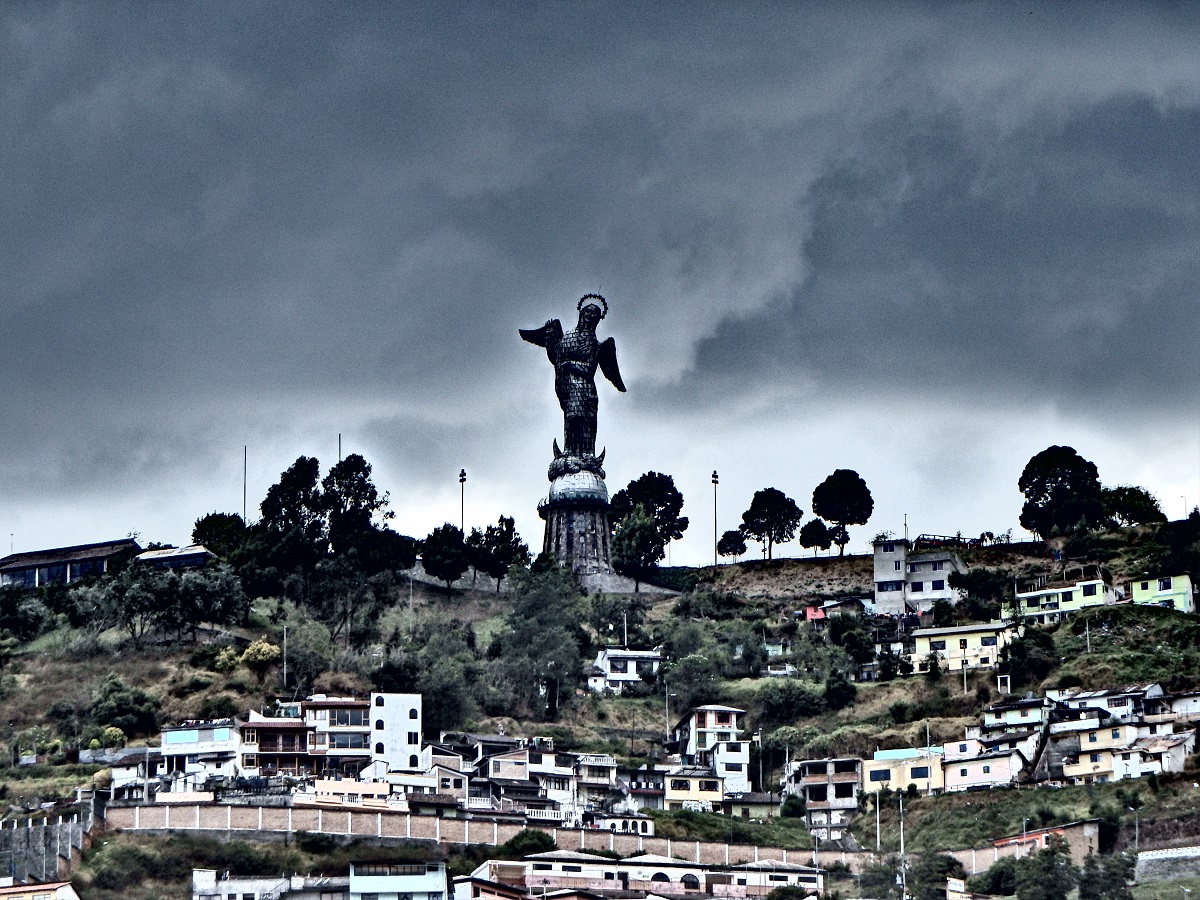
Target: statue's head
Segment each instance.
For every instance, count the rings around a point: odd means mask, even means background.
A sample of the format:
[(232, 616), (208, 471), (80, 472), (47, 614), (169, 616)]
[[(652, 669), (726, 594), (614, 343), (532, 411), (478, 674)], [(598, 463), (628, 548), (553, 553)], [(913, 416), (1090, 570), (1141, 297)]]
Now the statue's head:
[(608, 307), (605, 298), (598, 294), (587, 294), (581, 298), (577, 307), (579, 314), (579, 325), (594, 328), (599, 321), (607, 315)]

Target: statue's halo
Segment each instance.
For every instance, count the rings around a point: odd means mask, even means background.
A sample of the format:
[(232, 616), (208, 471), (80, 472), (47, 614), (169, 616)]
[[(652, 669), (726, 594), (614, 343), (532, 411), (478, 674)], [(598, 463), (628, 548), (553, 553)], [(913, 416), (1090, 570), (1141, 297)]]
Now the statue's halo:
[(601, 318), (606, 317), (608, 310), (608, 305), (604, 297), (595, 293), (589, 293), (582, 297), (577, 305), (577, 311), (581, 311), (586, 302), (590, 300), (598, 301), (602, 308), (602, 313)]

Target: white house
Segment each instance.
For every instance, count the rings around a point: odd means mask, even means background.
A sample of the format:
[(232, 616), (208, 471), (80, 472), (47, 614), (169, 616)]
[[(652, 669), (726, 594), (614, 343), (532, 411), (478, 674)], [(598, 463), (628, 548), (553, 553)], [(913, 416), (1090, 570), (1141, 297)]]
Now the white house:
[(620, 694), (628, 685), (642, 683), (644, 677), (651, 678), (657, 675), (662, 659), (661, 650), (633, 650), (622, 648), (603, 648), (598, 652), (588, 678), (588, 689), (594, 692)]
[(226, 718), (215, 720), (186, 720), (177, 725), (163, 727), (160, 737), (160, 746), (164, 761), (164, 772), (171, 781), (171, 791), (176, 792), (190, 792), (199, 790), (206, 779), (212, 776), (232, 778), (239, 774), (239, 754), (242, 740), (240, 727), (236, 720)]
[(1015, 783), (1026, 763), (1021, 753), (1014, 749), (981, 754), (967, 758), (946, 758), (943, 762), (944, 791), (950, 792), (1001, 786)]
[(1127, 721), (1141, 718), (1147, 703), (1163, 696), (1163, 690), (1158, 683), (1144, 683), (1097, 690), (1071, 689), (1047, 690), (1045, 696), (1071, 710), (1094, 709), (1105, 711), (1115, 719), (1121, 721)]
[(439, 860), (420, 861), (352, 861), (350, 865), (349, 882), (349, 900), (448, 900), (449, 889), (444, 861)]

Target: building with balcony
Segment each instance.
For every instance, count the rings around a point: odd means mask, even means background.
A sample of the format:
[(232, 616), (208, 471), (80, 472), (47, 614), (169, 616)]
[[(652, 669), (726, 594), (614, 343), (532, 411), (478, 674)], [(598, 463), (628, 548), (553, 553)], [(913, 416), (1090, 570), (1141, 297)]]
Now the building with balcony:
[(629, 685), (642, 683), (645, 678), (653, 679), (657, 674), (662, 658), (661, 653), (658, 649), (648, 650), (633, 650), (622, 648), (603, 648), (598, 652), (588, 676), (588, 687), (592, 692), (619, 694)]
[(1195, 613), (1197, 606), (1197, 588), (1188, 574), (1147, 577), (1131, 580), (1124, 585), (1124, 598), (1138, 605), (1160, 606), (1190, 614)]
[(574, 770), (574, 780), (578, 805), (583, 808), (596, 809), (607, 809), (624, 798), (617, 777), (617, 762), (614, 757), (604, 754), (577, 754)]
[(874, 559), (873, 574), (875, 611), (882, 615), (902, 615), (908, 612), (928, 612), (938, 599), (957, 605), (964, 595), (961, 590), (950, 587), (948, 578), (951, 572), (964, 573), (968, 570), (956, 553), (951, 548), (915, 545), (906, 539), (885, 538), (873, 542)]
[(785, 765), (781, 792), (800, 796), (804, 800), (806, 826), (811, 834), (823, 840), (838, 840), (845, 834), (850, 820), (857, 811), (857, 790), (861, 782), (861, 761), (856, 758), (829, 758), (831, 759), (793, 761)]
[(674, 737), (677, 742), (682, 760), (685, 764), (693, 765), (697, 763), (701, 752), (714, 748), (719, 742), (740, 741), (744, 731), (742, 723), (746, 711), (736, 708), (713, 704), (694, 708), (678, 722), (674, 730)]
[(1044, 625), (1060, 621), (1067, 615), (1089, 607), (1115, 604), (1122, 597), (1107, 580), (1104, 572), (1098, 567), (1088, 567), (1095, 570), (1090, 576), (1072, 580), (1047, 580), (1045, 576), (1026, 583), (1015, 592), (1014, 602), (1003, 605), (1001, 615), (1006, 621), (1019, 614), (1026, 621)]
[(302, 776), (313, 774), (319, 770), (315, 760), (310, 756), (309, 747), (313, 740), (314, 728), (297, 717), (268, 717), (251, 710), (242, 725), (239, 749), (241, 774), (248, 777), (268, 777), (278, 775)]

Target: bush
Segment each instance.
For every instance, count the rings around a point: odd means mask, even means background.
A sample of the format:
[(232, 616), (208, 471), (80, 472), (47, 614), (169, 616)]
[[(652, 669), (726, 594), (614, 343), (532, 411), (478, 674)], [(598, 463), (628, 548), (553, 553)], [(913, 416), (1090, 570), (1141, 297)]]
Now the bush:
[(551, 834), (538, 830), (525, 828), (502, 845), (501, 849), (511, 854), (522, 856), (536, 853), (549, 852), (558, 848)]
[(804, 800), (800, 797), (790, 793), (784, 800), (781, 806), (780, 815), (785, 818), (789, 818), (804, 819), (806, 810)]

